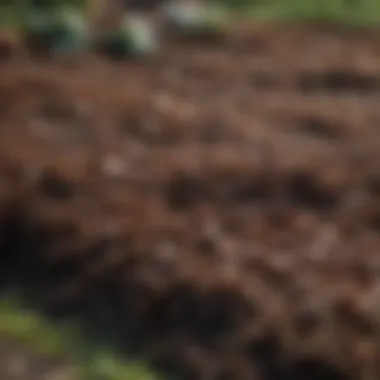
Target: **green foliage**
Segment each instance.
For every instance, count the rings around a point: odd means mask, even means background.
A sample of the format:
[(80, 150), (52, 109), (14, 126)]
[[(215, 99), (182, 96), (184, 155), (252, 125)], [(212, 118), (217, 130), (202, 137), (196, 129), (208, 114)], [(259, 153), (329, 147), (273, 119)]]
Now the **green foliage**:
[(153, 26), (143, 20), (126, 17), (124, 22), (118, 27), (102, 36), (100, 39), (99, 44), (100, 49), (111, 56), (119, 58), (137, 58), (143, 56), (149, 55), (157, 50), (158, 46), (157, 34), (154, 29)]
[(179, 3), (168, 3), (170, 4), (165, 9), (165, 15), (170, 25), (176, 30), (189, 35), (199, 33), (216, 32), (225, 28), (228, 19), (225, 11), (218, 6), (204, 6), (182, 5)]
[(57, 19), (56, 28), (56, 40), (53, 47), (54, 52), (59, 53), (64, 53), (79, 52), (87, 50), (90, 44), (90, 31), (89, 26), (82, 14), (80, 12), (67, 9), (60, 12)]
[(125, 361), (114, 351), (108, 347), (96, 347), (85, 340), (77, 327), (68, 325), (62, 326), (52, 325), (39, 314), (21, 307), (14, 297), (0, 299), (0, 336), (10, 340), (17, 341), (38, 355), (62, 357), (67, 360), (75, 366), (76, 380), (158, 380), (159, 378), (145, 363), (137, 361)]
[[(253, 18), (288, 19), (304, 19), (348, 21), (356, 23), (378, 23), (380, 19), (380, 0), (207, 0), (211, 3), (224, 7), (230, 11), (243, 12)], [(74, 7), (82, 10), (87, 6), (89, 2), (97, 0), (0, 0), (0, 22), (15, 22), (20, 14), (43, 9), (55, 9), (70, 8)]]
[(215, 3), (220, 4), (233, 11), (242, 12), (250, 17), (256, 18), (298, 20), (323, 20), (354, 23), (355, 24), (376, 24), (380, 22), (380, 1), (376, 0), (264, 0), (211, 0)]
[[(159, 42), (158, 33), (149, 22), (131, 18), (126, 11), (126, 21), (120, 26), (100, 37), (99, 41), (92, 41), (92, 35), (84, 9), (91, 0), (0, 0), (0, 25), (8, 27), (17, 27), (28, 41), (32, 41), (35, 46), (41, 46), (46, 50), (56, 53), (63, 54), (83, 51), (93, 47), (93, 43), (109, 54), (121, 58), (132, 58), (148, 56), (159, 48)], [(224, 31), (230, 16), (235, 14), (249, 19), (270, 20), (298, 20), (337, 21), (345, 23), (360, 25), (367, 25), (378, 24), (380, 20), (380, 0), (210, 0), (205, 6), (199, 7), (170, 4), (165, 10), (166, 18), (171, 30), (190, 37), (195, 36), (199, 37), (218, 36)]]
[(89, 27), (82, 13), (71, 9), (63, 9), (59, 11), (52, 11), (44, 8), (44, 10), (32, 11), (26, 14), (21, 26), (25, 37), (33, 46), (57, 53), (70, 53), (84, 51), (89, 47), (90, 39), (90, 32)]

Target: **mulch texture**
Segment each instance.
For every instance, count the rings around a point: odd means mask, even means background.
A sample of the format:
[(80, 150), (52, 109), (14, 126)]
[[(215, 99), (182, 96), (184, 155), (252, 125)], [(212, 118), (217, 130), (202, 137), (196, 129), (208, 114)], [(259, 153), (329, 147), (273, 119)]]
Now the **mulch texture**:
[(78, 315), (88, 321), (105, 324), (121, 342), (147, 353), (166, 371), (180, 372), (186, 379), (209, 380), (283, 379), (312, 380), (374, 380), (379, 378), (380, 284), (380, 127), (380, 42), (376, 31), (338, 28), (327, 25), (279, 24), (235, 27), (224, 40), (172, 41), (155, 57), (146, 62), (116, 63), (97, 57), (84, 57), (64, 62), (3, 57), (0, 70), (0, 144), (1, 280), (3, 288), (22, 284), (33, 302), (55, 316)]

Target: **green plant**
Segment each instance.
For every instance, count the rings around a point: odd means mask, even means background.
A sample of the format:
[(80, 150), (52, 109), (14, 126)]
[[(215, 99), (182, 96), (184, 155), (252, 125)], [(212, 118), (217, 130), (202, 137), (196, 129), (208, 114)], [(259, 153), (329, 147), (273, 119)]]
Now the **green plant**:
[(146, 21), (137, 18), (125, 17), (124, 22), (119, 26), (107, 33), (101, 36), (98, 42), (99, 49), (112, 56), (120, 58), (137, 58), (143, 56), (149, 55), (157, 50), (158, 46), (158, 40), (156, 32), (152, 24)]
[(55, 11), (48, 9), (41, 9), (43, 10), (32, 11), (25, 15), (22, 25), (22, 30), (24, 35), (30, 46), (40, 49), (57, 53), (67, 53), (84, 51), (90, 46), (90, 31), (89, 26), (81, 12), (71, 9), (62, 9)]
[(159, 376), (144, 363), (139, 361), (124, 361), (111, 347), (98, 347), (85, 339), (78, 327), (71, 325), (53, 325), (36, 312), (23, 308), (14, 296), (0, 299), (0, 336), (20, 343), (37, 354), (42, 355), (63, 357), (75, 365), (76, 380), (158, 380)]
[(191, 31), (192, 30), (212, 28), (223, 26), (227, 19), (226, 14), (219, 6), (201, 6), (189, 4), (182, 4), (173, 2), (164, 7), (164, 12), (169, 23), (170, 23), (180, 29)]

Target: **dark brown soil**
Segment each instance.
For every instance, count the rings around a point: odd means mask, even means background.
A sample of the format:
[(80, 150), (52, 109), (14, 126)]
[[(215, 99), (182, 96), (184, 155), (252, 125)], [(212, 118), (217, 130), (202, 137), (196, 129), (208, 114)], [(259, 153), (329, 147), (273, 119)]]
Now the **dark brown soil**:
[(259, 25), (249, 30), (244, 25), (229, 34), (227, 40), (199, 43), (174, 42), (149, 62), (120, 64), (89, 57), (68, 62), (4, 60), (0, 69), (0, 125), (1, 277), (4, 287), (23, 284), (29, 298), (54, 316), (79, 315), (92, 325), (107, 325), (107, 338), (114, 334), (123, 345), (146, 352), (165, 370), (181, 373), (185, 379), (210, 380), (294, 380), (374, 380), (379, 378), (380, 216), (380, 44), (377, 31), (356, 30), (320, 25)]

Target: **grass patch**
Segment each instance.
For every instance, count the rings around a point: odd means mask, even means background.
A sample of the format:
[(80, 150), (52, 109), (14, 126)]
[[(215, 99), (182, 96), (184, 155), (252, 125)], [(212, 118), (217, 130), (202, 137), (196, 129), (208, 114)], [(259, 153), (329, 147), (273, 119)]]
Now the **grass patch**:
[(380, 22), (380, 2), (377, 0), (265, 0), (213, 0), (217, 4), (222, 5), (234, 13), (243, 14), (247, 17), (254, 19), (269, 20), (331, 21), (362, 25), (378, 25)]
[[(360, 25), (378, 25), (380, 22), (380, 0), (208, 0), (225, 9), (230, 13), (236, 13), (253, 19), (266, 20), (297, 20), (330, 21), (341, 22)], [(11, 2), (8, 0), (0, 0), (0, 25), (19, 24), (18, 20), (20, 15), (36, 9), (35, 7), (29, 5), (31, 0), (14, 0)], [(92, 2), (98, 0), (51, 0), (48, 3), (50, 9), (62, 9), (74, 7), (83, 10)]]
[(76, 326), (57, 326), (50, 323), (42, 316), (36, 312), (23, 308), (15, 297), (0, 298), (0, 337), (16, 341), (20, 343), (38, 355), (61, 357), (73, 363), (76, 369), (76, 380), (159, 380), (158, 375), (143, 362), (128, 362), (122, 359), (115, 351), (108, 347), (96, 347), (85, 340)]

